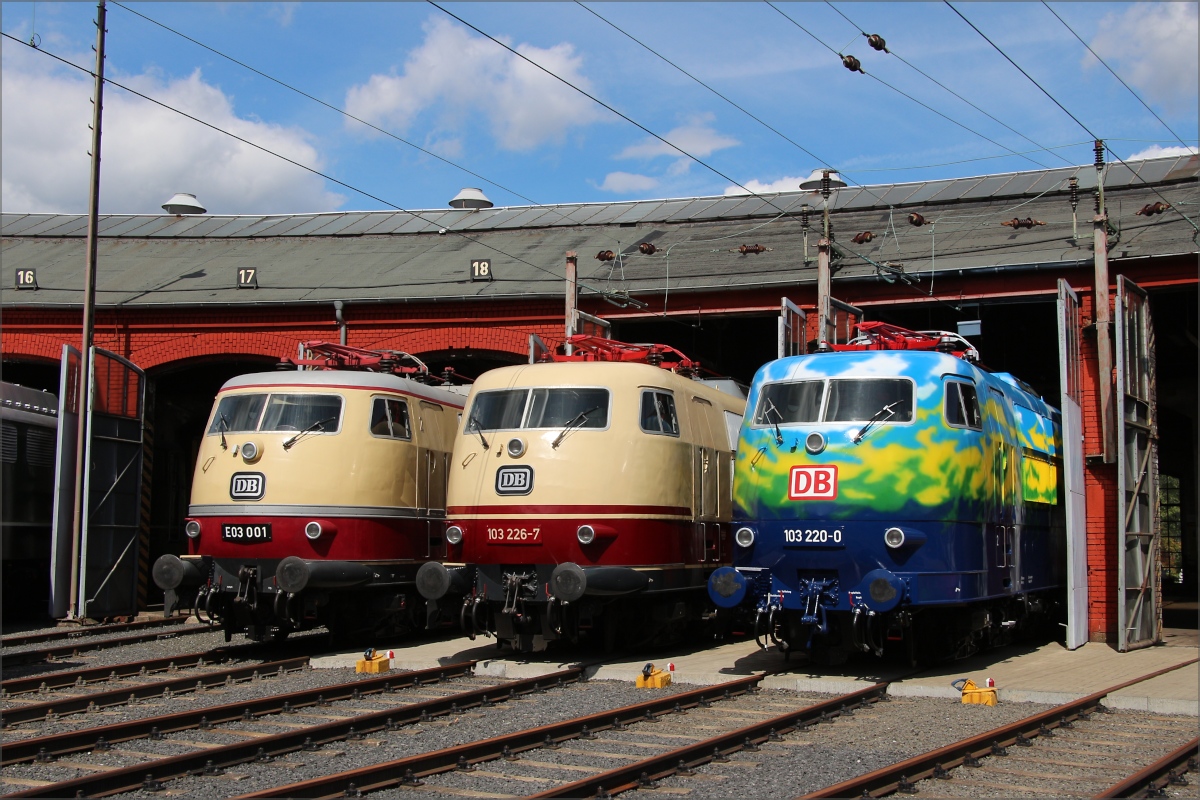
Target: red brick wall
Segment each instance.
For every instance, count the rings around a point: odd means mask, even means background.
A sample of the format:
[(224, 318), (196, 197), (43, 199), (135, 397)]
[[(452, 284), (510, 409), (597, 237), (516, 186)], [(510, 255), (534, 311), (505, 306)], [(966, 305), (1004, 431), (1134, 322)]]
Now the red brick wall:
[[(96, 314), (94, 344), (123, 356), (146, 370), (189, 359), (204, 357), (257, 356), (268, 358), (294, 357), (300, 341), (319, 339), (337, 342), (339, 333), (331, 306), (301, 309), (252, 309), (102, 310)], [(442, 304), (437, 306), (347, 305), (344, 316), (348, 324), (348, 345), (372, 349), (396, 349), (419, 354), (466, 348), (525, 356), (528, 352), (528, 334), (538, 334), (547, 344), (554, 345), (563, 339), (562, 305), (550, 301), (515, 306), (510, 303)], [(4, 312), (4, 335), (0, 347), (4, 359), (58, 361), (64, 343), (81, 346), (80, 312), (14, 309)]]

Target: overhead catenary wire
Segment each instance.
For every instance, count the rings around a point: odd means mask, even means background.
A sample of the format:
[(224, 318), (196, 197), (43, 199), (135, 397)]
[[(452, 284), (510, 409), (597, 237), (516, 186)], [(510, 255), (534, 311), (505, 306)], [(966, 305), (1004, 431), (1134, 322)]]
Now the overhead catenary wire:
[(1092, 48), (1049, 4), (1042, 0), (1042, 3), (1062, 24), (1088, 51), (1102, 65), (1136, 98), (1163, 126), (1185, 148), (1190, 146), (1141, 98), (1139, 94), (1123, 80)]
[[(435, 227), (437, 223), (416, 212), (404, 208), (389, 201), (256, 143), (109, 78), (105, 77), (104, 82), (228, 137), (347, 189)], [(447, 229), (447, 233), (469, 241), (504, 257), (560, 279), (564, 277), (556, 272), (509, 253), (493, 245), (454, 229)], [(35, 47), (5, 32), (0, 32), (1, 36), (45, 55), (86, 74), (94, 76), (92, 71), (40, 47)], [(580, 287), (594, 292), (603, 298), (609, 294), (595, 287), (581, 283)]]
[[(982, 31), (947, 0), (942, 1), (1006, 60), (1032, 83), (1056, 105), (1082, 128), (1098, 143), (1103, 140), (1098, 136), (1043, 87), (1011, 58), (1007, 53), (988, 37)], [(1113, 151), (1108, 149), (1115, 159), (1129, 170), (1131, 174), (1149, 188), (1164, 202), (1168, 202), (1158, 189), (1143, 178)], [(1179, 209), (1171, 206), (1172, 210), (1189, 223), (1196, 233), (1200, 233), (1200, 227)]]
[[(984, 109), (973, 103), (902, 57), (892, 49), (887, 49), (887, 53), (952, 95), (1016, 135), (1038, 148), (1038, 152), (1045, 152), (1057, 157), (1069, 165), (1074, 166), (1071, 161), (1057, 153), (1055, 148), (1046, 147), (1008, 125)], [(832, 3), (826, 0), (826, 4), (845, 19), (852, 26), (857, 29), (865, 37), (870, 35)]]
[[(947, 121), (992, 144), (1012, 154), (1021, 157), (1043, 169), (1050, 168), (1027, 155), (1023, 155), (945, 114), (892, 85), (873, 74), (862, 71), (865, 75)], [(786, 19), (835, 55), (840, 58), (844, 55), (832, 47), (779, 8), (770, 0), (763, 0)]]

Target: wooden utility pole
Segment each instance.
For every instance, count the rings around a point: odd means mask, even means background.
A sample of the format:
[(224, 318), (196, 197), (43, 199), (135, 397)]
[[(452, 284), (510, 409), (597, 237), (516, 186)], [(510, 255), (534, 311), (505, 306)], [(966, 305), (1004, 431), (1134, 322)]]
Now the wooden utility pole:
[(566, 289), (565, 312), (565, 333), (568, 340), (565, 346), (565, 354), (570, 356), (573, 352), (573, 348), (568, 339), (575, 333), (574, 327), (577, 309), (577, 251), (566, 251)]
[(79, 612), (80, 560), (86, 498), (84, 478), (89, 455), (87, 426), (93, 391), (91, 384), (91, 349), (93, 344), (95, 311), (94, 307), (97, 252), (98, 205), (100, 182), (102, 105), (104, 76), (106, 9), (105, 0), (99, 0), (97, 11), (97, 33), (93, 106), (88, 230), (86, 244), (82, 347), (77, 397), (79, 406), (75, 474), (75, 497), (73, 521), (69, 618), (76, 618)]

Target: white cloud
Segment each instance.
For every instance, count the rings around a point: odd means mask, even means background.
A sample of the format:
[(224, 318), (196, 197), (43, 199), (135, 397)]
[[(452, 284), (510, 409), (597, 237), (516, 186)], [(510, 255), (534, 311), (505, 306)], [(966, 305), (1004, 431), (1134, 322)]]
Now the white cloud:
[[(547, 142), (562, 143), (569, 129), (606, 119), (591, 100), (488, 40), (469, 33), (466, 29), (439, 18), (425, 23), (426, 40), (408, 55), (402, 74), (376, 74), (347, 92), (347, 112), (379, 126), (407, 130), (422, 113), (435, 112), (439, 129), (457, 134), (473, 129), (489, 131), (503, 150), (527, 151)], [(513, 49), (589, 93), (592, 85), (582, 73), (583, 60), (571, 45), (563, 43), (547, 49), (521, 44)], [(349, 129), (361, 132), (361, 126), (348, 122)]]
[(607, 175), (604, 181), (598, 188), (604, 191), (627, 194), (644, 192), (659, 186), (659, 181), (653, 177), (625, 172), (612, 172)]
[[(1159, 103), (1171, 110), (1195, 112), (1198, 81), (1198, 16), (1196, 3), (1167, 2), (1163, 3), (1135, 3), (1122, 13), (1111, 13), (1101, 20), (1098, 33), (1091, 43), (1092, 49), (1150, 102)], [(1100, 67), (1090, 53), (1083, 60), (1084, 67)]]
[(694, 118), (684, 125), (675, 128), (661, 137), (680, 149), (678, 150), (658, 139), (650, 137), (627, 147), (614, 157), (618, 159), (651, 159), (661, 156), (679, 157), (681, 150), (699, 158), (704, 158), (719, 150), (739, 145), (739, 140), (719, 133), (708, 124), (715, 118), (712, 114), (706, 114)]
[(290, 27), (293, 21), (299, 3), (295, 2), (284, 2), (273, 4), (267, 8), (267, 16), (276, 20), (283, 27)]
[(1125, 158), (1125, 161), (1131, 161), (1176, 156), (1193, 155), (1198, 152), (1197, 148), (1179, 146), (1163, 147), (1159, 145), (1153, 145)]
[(800, 182), (808, 177), (798, 177), (786, 177), (770, 182), (764, 183), (756, 179), (749, 180), (744, 183), (744, 188), (736, 186), (729, 187), (724, 190), (724, 196), (748, 194), (748, 192), (761, 195), (779, 192), (798, 191)]
[[(110, 85), (105, 88), (100, 209), (104, 213), (162, 213), (161, 204), (176, 192), (195, 193), (211, 213), (278, 213), (335, 210), (345, 199), (327, 190), (324, 180), (298, 167)], [(2, 157), (3, 184), (1, 202), (5, 211), (84, 213), (88, 206), (92, 83), (86, 76), (48, 65), (49, 60), (26, 48), (5, 47), (0, 92), (3, 104)], [(323, 163), (307, 132), (238, 117), (229, 98), (195, 72), (185, 78), (169, 80), (151, 72), (129, 77), (110, 69), (107, 77), (316, 170)], [(75, 62), (89, 64), (88, 57), (80, 55)]]

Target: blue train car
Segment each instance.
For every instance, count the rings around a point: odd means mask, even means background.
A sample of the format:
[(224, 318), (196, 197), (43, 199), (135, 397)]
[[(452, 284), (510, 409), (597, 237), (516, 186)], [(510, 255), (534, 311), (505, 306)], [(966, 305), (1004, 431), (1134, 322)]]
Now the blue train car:
[(1008, 641), (1055, 606), (1066, 574), (1060, 414), (1014, 377), (980, 369), (974, 349), (957, 335), (916, 333), (879, 323), (862, 323), (858, 339), (829, 351), (766, 363), (754, 377), (736, 456), (734, 479), (735, 565), (717, 570), (709, 580), (709, 595), (718, 607), (748, 615), (761, 645), (771, 641), (785, 653), (805, 650), (818, 662), (839, 663), (856, 650), (881, 655), (888, 641), (903, 646), (912, 663), (964, 656)]

